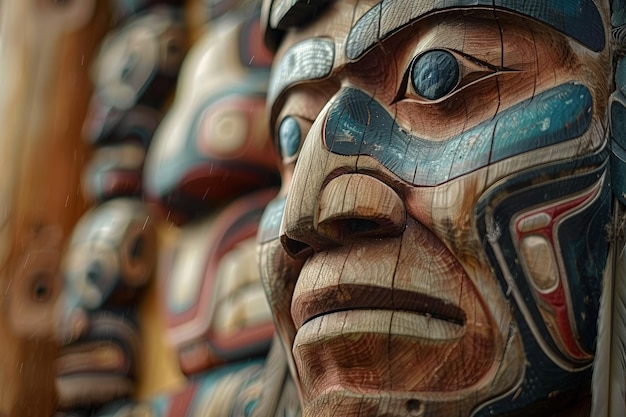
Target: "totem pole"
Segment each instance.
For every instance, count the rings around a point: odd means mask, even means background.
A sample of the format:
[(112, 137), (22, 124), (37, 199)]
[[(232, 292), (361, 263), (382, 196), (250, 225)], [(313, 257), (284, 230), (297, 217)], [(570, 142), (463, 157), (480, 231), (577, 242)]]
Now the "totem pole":
[[(276, 49), (268, 97), (270, 126), (283, 159), (283, 190), (264, 215), (259, 235), (263, 283), (303, 402), (303, 415), (356, 417), (533, 415), (554, 416), (624, 415), (624, 299), (617, 290), (624, 286), (623, 188), (623, 91), (618, 89), (611, 100), (612, 144), (608, 134), (613, 48), (623, 53), (624, 2), (581, 0), (520, 1), (500, 0), (264, 1), (265, 40)], [(611, 41), (611, 11), (616, 35)]]
[[(82, 172), (82, 188), (94, 207), (80, 219), (66, 248), (63, 265), (64, 284), (59, 327), (62, 346), (57, 364), (57, 387), (59, 395), (59, 409), (72, 413), (92, 413), (112, 401), (129, 397), (135, 393), (138, 377), (138, 364), (146, 349), (141, 343), (141, 322), (137, 313), (145, 288), (155, 269), (157, 250), (157, 238), (154, 221), (146, 204), (141, 201), (143, 160), (164, 111), (164, 104), (173, 90), (187, 48), (186, 34), (181, 11), (172, 6), (157, 5), (130, 16), (109, 33), (100, 46), (99, 53), (92, 65), (92, 78), (95, 88), (83, 126), (84, 139), (95, 148), (93, 157)], [(114, 9), (114, 16), (127, 15), (126, 10)]]
[(176, 352), (182, 372), (190, 379), (188, 385), (181, 390), (164, 395), (137, 406), (153, 415), (179, 417), (243, 415), (266, 416), (282, 415), (283, 410), (298, 410), (297, 396), (293, 384), (286, 385), (287, 370), (283, 348), (276, 343), (266, 359), (274, 333), (272, 316), (259, 278), (255, 238), (261, 216), (266, 205), (276, 194), (279, 180), (276, 158), (267, 126), (265, 100), (271, 55), (262, 44), (258, 15), (241, 9), (211, 23), (208, 30), (198, 39), (185, 61), (172, 107), (157, 132), (148, 156), (145, 171), (147, 200), (159, 205), (168, 226), (171, 245), (160, 253), (163, 306), (166, 319), (166, 342)]
[(54, 385), (56, 348), (55, 335), (55, 306), (62, 284), (60, 273), (61, 254), (75, 223), (87, 207), (79, 185), (79, 175), (90, 148), (81, 140), (80, 130), (90, 92), (90, 81), (81, 69), (84, 61), (91, 59), (108, 23), (107, 2), (91, 0), (75, 2), (18, 0), (0, 3), (0, 55), (2, 62), (0, 89), (0, 117), (2, 128), (0, 145), (0, 310), (0, 417), (35, 417), (52, 415), (56, 399)]

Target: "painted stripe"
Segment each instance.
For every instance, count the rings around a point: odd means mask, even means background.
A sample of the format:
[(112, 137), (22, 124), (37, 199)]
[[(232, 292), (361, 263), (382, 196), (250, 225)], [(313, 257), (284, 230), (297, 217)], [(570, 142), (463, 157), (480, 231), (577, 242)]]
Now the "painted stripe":
[(433, 141), (412, 135), (400, 127), (386, 109), (370, 96), (356, 89), (346, 88), (341, 91), (328, 114), (324, 129), (324, 142), (331, 152), (343, 155), (369, 155), (407, 182), (415, 185), (430, 186), (438, 185), (504, 159), (530, 151), (570, 140), (580, 136), (588, 129), (592, 116), (592, 97), (588, 89), (580, 84), (568, 83), (551, 89), (501, 112), (493, 119), (485, 122), (461, 134), (443, 141)]

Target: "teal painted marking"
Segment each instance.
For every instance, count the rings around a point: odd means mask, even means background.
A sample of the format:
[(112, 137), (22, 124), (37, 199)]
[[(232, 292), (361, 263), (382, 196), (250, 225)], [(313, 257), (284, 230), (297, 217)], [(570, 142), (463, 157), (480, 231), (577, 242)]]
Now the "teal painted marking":
[(283, 157), (288, 158), (294, 156), (297, 152), (300, 146), (301, 138), (301, 131), (298, 122), (292, 117), (287, 117), (281, 122), (278, 133), (281, 153)]
[(324, 130), (324, 142), (331, 152), (343, 155), (369, 155), (376, 159), (406, 182), (416, 185), (427, 186), (438, 185), (494, 163), (526, 152), (571, 140), (583, 134), (589, 127), (592, 115), (592, 98), (588, 88), (579, 84), (563, 84), (518, 104), (500, 113), (496, 117), (461, 134), (442, 141), (432, 141), (412, 135), (398, 125), (388, 111), (369, 95), (352, 88), (343, 89), (329, 111)]

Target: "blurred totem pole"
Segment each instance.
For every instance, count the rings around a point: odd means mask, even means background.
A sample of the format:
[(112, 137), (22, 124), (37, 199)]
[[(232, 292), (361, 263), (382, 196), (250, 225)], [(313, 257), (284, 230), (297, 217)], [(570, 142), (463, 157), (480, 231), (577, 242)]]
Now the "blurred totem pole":
[(142, 325), (138, 313), (145, 287), (153, 275), (157, 254), (157, 234), (148, 208), (142, 201), (142, 172), (144, 157), (176, 81), (187, 47), (187, 35), (180, 7), (153, 1), (141, 3), (118, 3), (113, 10), (117, 25), (107, 34), (91, 67), (94, 90), (83, 126), (83, 138), (94, 147), (93, 156), (82, 173), (82, 186), (93, 208), (81, 218), (65, 251), (63, 267), (64, 289), (60, 311), (59, 335), (62, 347), (57, 366), (57, 383), (60, 409), (90, 413), (112, 401), (131, 397), (135, 393), (138, 380), (140, 357), (145, 354), (141, 331)]

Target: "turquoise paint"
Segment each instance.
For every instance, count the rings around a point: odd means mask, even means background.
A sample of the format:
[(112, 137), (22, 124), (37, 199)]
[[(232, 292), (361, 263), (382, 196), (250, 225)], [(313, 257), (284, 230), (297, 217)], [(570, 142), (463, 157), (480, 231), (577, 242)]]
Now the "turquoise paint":
[[(324, 131), (324, 142), (331, 152), (343, 155), (369, 155), (376, 159), (406, 182), (416, 185), (427, 186), (438, 185), (494, 163), (526, 152), (564, 142), (579, 137), (589, 128), (592, 114), (592, 101), (591, 94), (585, 85), (571, 83), (561, 85), (537, 95), (501, 112), (495, 117), (461, 134), (442, 141), (432, 141), (412, 135), (397, 124), (391, 114), (369, 95), (352, 88), (344, 88), (339, 94), (328, 114)], [(440, 123), (447, 123), (444, 118)]]

